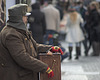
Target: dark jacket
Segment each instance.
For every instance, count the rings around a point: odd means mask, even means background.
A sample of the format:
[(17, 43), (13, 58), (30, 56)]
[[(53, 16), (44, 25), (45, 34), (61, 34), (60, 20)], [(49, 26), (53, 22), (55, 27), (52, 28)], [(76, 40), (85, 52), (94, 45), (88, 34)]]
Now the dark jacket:
[(0, 35), (0, 80), (37, 80), (37, 73), (40, 72), (45, 72), (48, 66), (49, 65), (47, 65), (41, 61), (37, 59), (38, 54), (44, 52), (45, 52), (52, 46), (48, 46), (39, 44), (36, 43), (29, 32), (22, 30), (14, 28), (10, 26), (5, 27), (1, 32)]
[(45, 17), (44, 13), (41, 12), (39, 8), (39, 5), (38, 4), (34, 4), (33, 6), (32, 4), (32, 11), (30, 16), (29, 17), (28, 21), (30, 24), (30, 31), (32, 31), (32, 35), (35, 40), (37, 41), (35, 42), (42, 43), (43, 43), (43, 37), (45, 33), (46, 29)]
[(83, 19), (85, 20), (85, 14), (86, 10), (84, 6), (80, 8), (80, 13)]
[(96, 31), (96, 27), (98, 27), (100, 22), (100, 16), (99, 12), (95, 9), (91, 11), (90, 11), (89, 15), (87, 17), (87, 22), (85, 26), (85, 27), (87, 30), (89, 35), (89, 39), (92, 41), (98, 41), (98, 39)]
[(64, 19), (63, 18), (64, 12), (63, 14), (63, 9), (58, 5), (55, 7), (59, 10), (60, 14), (60, 20)]

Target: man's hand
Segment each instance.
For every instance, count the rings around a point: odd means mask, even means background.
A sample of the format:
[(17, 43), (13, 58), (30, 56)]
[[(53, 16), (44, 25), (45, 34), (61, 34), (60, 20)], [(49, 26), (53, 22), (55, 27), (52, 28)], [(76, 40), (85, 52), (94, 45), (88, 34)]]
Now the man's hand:
[(48, 51), (47, 55), (52, 55), (54, 54), (50, 51)]
[(48, 78), (52, 78), (54, 75), (53, 71), (49, 68), (51, 67), (48, 67), (46, 71), (48, 74)]

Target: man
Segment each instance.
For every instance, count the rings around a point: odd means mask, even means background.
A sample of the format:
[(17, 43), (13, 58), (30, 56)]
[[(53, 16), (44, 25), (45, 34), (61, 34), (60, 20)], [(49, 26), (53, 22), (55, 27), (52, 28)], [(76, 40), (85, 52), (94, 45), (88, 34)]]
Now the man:
[(51, 1), (48, 1), (48, 5), (44, 8), (43, 9), (42, 11), (44, 12), (46, 20), (47, 30), (52, 30), (59, 31), (60, 21), (60, 15), (59, 10), (58, 10), (53, 6)]
[[(49, 1), (46, 3), (48, 3), (46, 7), (41, 10), (44, 12), (46, 21), (46, 27), (47, 29), (45, 38), (44, 36), (45, 41), (44, 39), (45, 42), (43, 43), (47, 44), (54, 45), (53, 43), (53, 39), (48, 37), (51, 33), (53, 35), (58, 33), (55, 32), (59, 32), (60, 24), (60, 15), (59, 10), (54, 7), (51, 3), (53, 2)], [(48, 42), (48, 40), (49, 40), (49, 41)]]
[[(45, 53), (51, 46), (44, 45), (38, 44), (36, 43), (32, 37), (32, 36), (29, 31), (28, 31), (26, 27), (27, 17), (26, 13), (27, 7), (27, 5), (25, 4), (17, 4), (8, 9), (9, 15), (9, 20), (7, 22), (7, 26), (1, 31), (0, 36), (0, 80), (38, 80), (37, 73), (40, 72), (45, 72), (50, 76), (48, 77), (52, 77), (54, 76), (53, 72), (48, 66), (48, 65), (37, 59), (39, 53)], [(52, 48), (49, 50), (52, 50), (53, 46)]]
[(29, 28), (30, 31), (32, 31), (32, 35), (34, 39), (34, 41), (35, 39), (37, 43), (43, 44), (43, 40), (46, 30), (46, 24), (45, 17), (43, 12), (41, 12), (40, 8), (40, 4), (41, 3), (37, 2), (31, 5), (32, 9), (31, 14), (28, 18), (28, 21), (30, 25)]
[(57, 2), (57, 5), (54, 7), (59, 10), (60, 16), (60, 22), (62, 20), (64, 15), (64, 11), (62, 7), (60, 6), (60, 2)]

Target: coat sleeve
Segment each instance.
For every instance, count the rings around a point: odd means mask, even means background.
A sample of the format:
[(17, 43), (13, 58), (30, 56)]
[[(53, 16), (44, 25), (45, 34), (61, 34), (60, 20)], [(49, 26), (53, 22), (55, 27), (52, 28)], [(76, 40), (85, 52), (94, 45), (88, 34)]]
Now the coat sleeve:
[(45, 45), (36, 43), (36, 42), (32, 37), (33, 45), (37, 47), (36, 48), (37, 53), (46, 53), (49, 49), (50, 47), (51, 49), (52, 45)]
[(9, 52), (11, 56), (18, 65), (24, 68), (31, 70), (35, 72), (45, 71), (47, 69), (48, 65), (47, 65), (41, 61), (35, 58), (30, 55), (28, 54), (30, 53), (27, 53), (23, 42), (21, 38), (22, 37), (18, 37), (20, 36), (13, 34), (11, 34), (7, 36), (6, 39), (6, 45)]
[(39, 53), (46, 53), (49, 49), (50, 48), (53, 46), (49, 45), (37, 44), (39, 43), (36, 44), (38, 52)]

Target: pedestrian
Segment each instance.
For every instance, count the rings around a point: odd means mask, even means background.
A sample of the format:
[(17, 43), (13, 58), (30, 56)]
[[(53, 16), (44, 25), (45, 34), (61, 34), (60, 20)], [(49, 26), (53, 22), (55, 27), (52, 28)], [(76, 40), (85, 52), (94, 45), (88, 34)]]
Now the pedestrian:
[[(85, 29), (84, 26), (86, 22), (85, 18), (85, 14), (87, 10), (87, 6), (86, 8), (84, 4), (83, 3), (83, 2), (79, 2), (80, 7), (79, 12), (81, 15), (84, 21), (84, 23), (82, 24), (80, 24), (80, 26), (84, 34), (84, 38), (86, 38), (82, 41), (85, 51), (84, 49), (85, 56), (88, 56), (88, 48), (87, 43), (88, 39), (87, 38), (87, 34)], [(81, 42), (80, 44), (80, 49), (81, 47)], [(80, 53), (80, 55), (81, 55), (81, 54)]]
[(79, 59), (80, 46), (80, 42), (84, 40), (84, 36), (82, 31), (80, 27), (80, 23), (83, 23), (83, 19), (79, 13), (74, 9), (76, 8), (69, 8), (69, 15), (67, 17), (67, 23), (66, 28), (67, 26), (67, 32), (66, 39), (64, 39), (68, 42), (69, 46), (69, 61), (72, 57), (73, 43), (77, 44), (76, 45), (76, 55), (75, 59)]
[[(32, 37), (32, 36), (28, 30), (27, 31), (26, 25), (27, 21), (27, 17), (29, 14), (30, 13), (26, 13), (27, 7), (27, 5), (25, 4), (18, 4), (13, 6), (8, 9), (9, 15), (9, 20), (7, 22), (7, 26), (4, 27), (0, 34), (0, 79), (3, 80), (38, 80), (37, 73), (40, 72), (46, 72), (50, 78), (54, 76), (53, 72), (48, 65), (37, 59), (39, 53), (46, 53), (47, 50), (48, 52), (47, 54), (52, 55), (52, 52), (58, 52), (56, 51), (62, 52), (60, 48), (55, 46), (55, 47), (47, 45), (38, 44)], [(49, 49), (50, 51), (48, 51)]]
[(88, 17), (88, 21), (87, 25), (89, 33), (89, 39), (93, 48), (93, 51), (92, 56), (99, 56), (100, 51), (99, 50), (100, 46), (99, 41), (98, 37), (99, 38), (98, 34), (99, 35), (98, 31), (99, 33), (100, 31), (100, 27), (99, 29), (100, 25), (100, 21), (99, 23), (100, 19), (100, 15), (99, 8), (97, 2), (94, 1), (90, 3), (89, 8), (90, 6), (90, 11), (87, 17)]
[(60, 20), (62, 20), (64, 15), (64, 11), (62, 7), (60, 5), (60, 1), (58, 1), (55, 7), (59, 10), (60, 14)]
[(43, 44), (44, 34), (45, 36), (46, 30), (46, 26), (45, 17), (44, 13), (40, 11), (40, 6), (39, 2), (35, 2), (37, 3), (32, 4), (31, 8), (32, 7), (31, 15), (28, 17), (28, 21), (30, 25), (29, 28), (30, 31), (32, 31), (32, 35), (36, 42), (42, 44)]
[[(51, 1), (46, 2), (48, 3), (46, 7), (42, 9), (42, 10), (45, 15), (46, 23), (47, 29), (45, 39), (45, 45), (47, 43), (48, 35), (51, 34), (56, 34), (54, 33), (59, 32), (60, 24), (60, 15), (59, 10), (58, 10), (53, 6)], [(52, 38), (49, 43), (50, 44), (54, 43), (53, 42)]]

